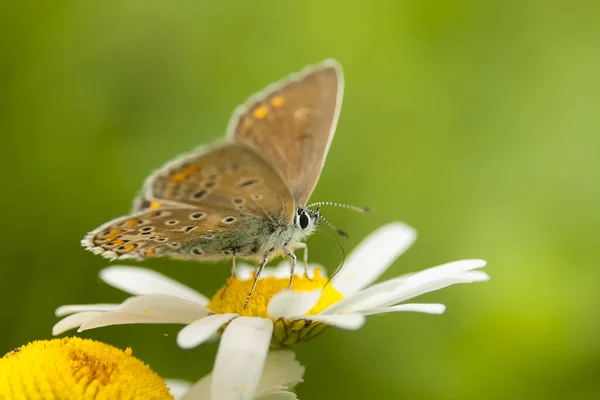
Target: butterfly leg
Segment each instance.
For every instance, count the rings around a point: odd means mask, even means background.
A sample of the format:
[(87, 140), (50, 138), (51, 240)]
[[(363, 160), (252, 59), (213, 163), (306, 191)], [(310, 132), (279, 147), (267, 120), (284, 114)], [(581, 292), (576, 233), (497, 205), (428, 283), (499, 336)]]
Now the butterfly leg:
[(263, 260), (257, 270), (254, 279), (251, 289), (245, 301), (243, 308), (246, 309), (247, 306), (249, 302), (256, 287), (258, 280), (263, 269), (267, 263), (268, 263), (269, 259), (270, 252), (267, 252), (264, 256)]
[(290, 289), (291, 290), (295, 271), (296, 261), (297, 263), (297, 258), (293, 251), (286, 247), (283, 247), (283, 250), (286, 255), (290, 258), (291, 265), (290, 270), (290, 277), (288, 289)]
[(308, 248), (306, 243), (299, 243), (296, 248), (303, 248), (303, 252), (304, 272), (304, 277), (310, 281), (312, 281), (312, 279), (308, 274)]
[(232, 282), (235, 275), (236, 269), (236, 261), (235, 256), (233, 256), (232, 261), (231, 275), (230, 275), (229, 279), (228, 279), (225, 287), (221, 293), (221, 298), (222, 300), (224, 296), (231, 283)]

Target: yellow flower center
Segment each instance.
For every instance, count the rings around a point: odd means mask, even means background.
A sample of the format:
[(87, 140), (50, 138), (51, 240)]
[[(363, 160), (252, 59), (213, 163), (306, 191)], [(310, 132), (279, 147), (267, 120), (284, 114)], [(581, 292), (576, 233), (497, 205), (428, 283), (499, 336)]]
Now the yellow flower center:
[[(275, 348), (288, 346), (303, 340), (308, 340), (324, 331), (327, 325), (307, 320), (287, 320), (283, 318), (273, 319), (268, 314), (268, 303), (276, 293), (289, 288), (289, 278), (267, 277), (258, 280), (251, 298), (246, 308), (243, 307), (250, 292), (254, 279), (254, 275), (247, 279), (241, 279), (234, 277), (229, 284), (220, 288), (212, 298), (207, 307), (216, 314), (234, 313), (244, 316), (271, 318), (274, 323), (274, 329), (271, 347)], [(293, 291), (310, 291), (322, 289), (322, 294), (316, 305), (305, 314), (310, 315), (318, 314), (329, 306), (338, 302), (343, 299), (343, 295), (336, 290), (329, 282), (328, 278), (321, 276), (320, 269), (315, 269), (313, 279), (306, 276), (294, 276), (292, 288)]]
[(65, 399), (99, 400), (120, 399), (127, 400), (131, 399), (152, 400), (173, 399), (164, 381), (145, 364), (133, 356), (130, 348), (123, 351), (112, 346), (92, 340), (73, 337), (43, 341), (35, 341), (10, 352), (0, 359), (0, 400), (9, 398), (54, 400)]

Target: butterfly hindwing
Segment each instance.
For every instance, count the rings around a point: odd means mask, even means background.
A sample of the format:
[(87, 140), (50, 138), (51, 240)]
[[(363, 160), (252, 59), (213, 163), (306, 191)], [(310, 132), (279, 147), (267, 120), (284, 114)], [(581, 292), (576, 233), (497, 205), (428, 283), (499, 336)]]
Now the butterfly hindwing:
[(259, 253), (264, 243), (257, 239), (264, 236), (269, 227), (259, 216), (235, 210), (228, 210), (203, 205), (202, 207), (184, 207), (151, 209), (113, 220), (87, 235), (83, 244), (89, 249), (110, 259), (124, 259), (128, 258), (141, 259), (165, 256), (183, 259), (215, 259), (234, 256), (253, 258)]

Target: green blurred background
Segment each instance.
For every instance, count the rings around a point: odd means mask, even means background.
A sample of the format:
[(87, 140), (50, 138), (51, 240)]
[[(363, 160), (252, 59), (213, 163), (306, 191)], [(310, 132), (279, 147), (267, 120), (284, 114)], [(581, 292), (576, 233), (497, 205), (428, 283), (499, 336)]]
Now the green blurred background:
[[(64, 1), (8, 2), (0, 10), (0, 129), (2, 140), (2, 249), (0, 354), (33, 339), (49, 338), (55, 310), (60, 304), (121, 301), (126, 295), (99, 282), (96, 274), (108, 262), (81, 249), (78, 241), (90, 229), (129, 210), (131, 200), (149, 172), (176, 155), (222, 136), (233, 108), (267, 84), (324, 58), (335, 57), (344, 65), (346, 80), (344, 106), (328, 161), (313, 199), (375, 206), (376, 212), (366, 216), (333, 209), (328, 217), (352, 234), (345, 248), (349, 251), (367, 234), (389, 221), (402, 220), (415, 227), (421, 236), (414, 247), (385, 273), (386, 278), (449, 261), (474, 257), (487, 259), (491, 282), (455, 287), (422, 297), (423, 301), (446, 302), (449, 311), (442, 316), (407, 314), (372, 317), (358, 333), (334, 330), (296, 349), (299, 360), (307, 366), (306, 381), (297, 391), (302, 399), (591, 399), (600, 397), (599, 241), (600, 237), (600, 3), (587, 1), (382, 1), (378, 2), (318, 1)], [(84, 336), (134, 348), (134, 353), (163, 376), (196, 379), (211, 370), (216, 343), (186, 352), (175, 347), (176, 326), (120, 326), (88, 332)], [(207, 295), (215, 292), (228, 275), (228, 266), (155, 259), (142, 263), (183, 281)], [(333, 268), (339, 260), (339, 250), (329, 239), (318, 234), (310, 238), (311, 259)]]

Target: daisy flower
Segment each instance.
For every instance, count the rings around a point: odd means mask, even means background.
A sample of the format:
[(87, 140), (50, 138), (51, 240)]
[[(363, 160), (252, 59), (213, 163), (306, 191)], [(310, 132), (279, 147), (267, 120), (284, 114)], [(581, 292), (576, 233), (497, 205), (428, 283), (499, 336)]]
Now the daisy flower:
[(132, 400), (166, 400), (174, 398), (165, 382), (145, 364), (133, 356), (130, 347), (124, 351), (104, 343), (87, 339), (65, 337), (61, 339), (35, 341), (9, 352), (0, 359), (0, 399), (42, 399), (49, 400), (70, 399), (93, 400), (111, 399)]
[[(289, 391), (302, 382), (305, 369), (299, 362), (295, 360), (295, 354), (291, 351), (274, 351), (267, 355), (262, 375), (252, 399), (277, 400), (290, 400), (297, 399), (296, 395)], [(214, 372), (204, 377), (193, 385), (188, 382), (179, 380), (166, 380), (167, 384), (170, 388), (176, 400), (183, 400), (206, 399), (212, 398), (221, 399), (228, 394), (215, 392), (211, 393), (213, 377), (221, 375), (228, 371), (219, 371), (217, 365)], [(248, 387), (245, 392), (249, 392)], [(224, 336), (223, 340), (227, 340)]]
[[(489, 280), (488, 274), (476, 270), (486, 265), (484, 260), (465, 260), (453, 262), (378, 283), (372, 284), (416, 239), (416, 231), (402, 223), (392, 223), (381, 228), (365, 239), (350, 255), (342, 270), (330, 280), (326, 278), (322, 267), (311, 266), (307, 277), (300, 273), (295, 277), (292, 290), (288, 290), (289, 270), (286, 264), (263, 272), (248, 306), (243, 307), (254, 278), (251, 267), (239, 268), (239, 272), (228, 286), (224, 286), (210, 299), (188, 287), (161, 274), (144, 268), (120, 266), (109, 267), (101, 271), (100, 276), (105, 282), (134, 296), (119, 304), (70, 305), (59, 307), (56, 312), (57, 316), (69, 315), (54, 326), (53, 334), (57, 335), (76, 327), (79, 332), (108, 325), (139, 323), (170, 323), (187, 325), (177, 335), (179, 347), (192, 348), (206, 341), (218, 333), (223, 334), (215, 365), (226, 362), (231, 374), (257, 374), (253, 382), (256, 387), (269, 348), (286, 347), (315, 337), (331, 326), (351, 330), (359, 329), (369, 315), (397, 312), (419, 312), (431, 314), (442, 314), (446, 307), (441, 303), (403, 303), (411, 298), (455, 284)], [(239, 389), (232, 388), (237, 380), (231, 380), (232, 393)], [(220, 379), (213, 379), (213, 387), (217, 382), (224, 384)]]

